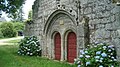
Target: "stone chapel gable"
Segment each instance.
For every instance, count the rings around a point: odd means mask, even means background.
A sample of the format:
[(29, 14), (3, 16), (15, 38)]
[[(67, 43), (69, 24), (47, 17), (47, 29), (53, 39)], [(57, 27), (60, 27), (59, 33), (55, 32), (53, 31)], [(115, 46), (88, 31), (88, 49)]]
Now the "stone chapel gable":
[[(73, 62), (73, 58), (77, 58), (79, 55), (79, 50), (84, 48), (88, 46), (88, 44), (95, 42), (106, 42), (115, 45), (117, 51), (118, 59), (119, 61), (120, 59), (120, 3), (117, 2), (120, 0), (37, 0), (34, 2), (33, 9), (33, 23), (29, 25), (27, 23), (26, 28), (27, 30), (26, 35), (34, 35), (38, 37), (42, 47), (42, 55), (52, 59), (55, 59), (63, 61), (66, 60), (70, 62)], [(71, 58), (68, 48), (70, 48), (75, 55)], [(69, 45), (70, 47), (72, 42), (74, 44), (73, 48), (69, 47)], [(60, 46), (56, 48), (56, 44)], [(58, 48), (59, 50), (55, 49)]]

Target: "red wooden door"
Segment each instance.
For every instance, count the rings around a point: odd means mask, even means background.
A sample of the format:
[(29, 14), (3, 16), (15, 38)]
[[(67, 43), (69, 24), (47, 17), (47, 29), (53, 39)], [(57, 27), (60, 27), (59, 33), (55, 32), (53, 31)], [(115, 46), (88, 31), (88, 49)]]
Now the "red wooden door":
[(54, 49), (55, 53), (55, 60), (60, 60), (61, 58), (61, 38), (60, 33), (56, 33), (54, 38), (55, 50)]
[(68, 62), (73, 63), (75, 58), (76, 58), (76, 52), (77, 54), (76, 50), (76, 46), (77, 48), (76, 43), (76, 34), (74, 32), (70, 32), (67, 37), (67, 58)]

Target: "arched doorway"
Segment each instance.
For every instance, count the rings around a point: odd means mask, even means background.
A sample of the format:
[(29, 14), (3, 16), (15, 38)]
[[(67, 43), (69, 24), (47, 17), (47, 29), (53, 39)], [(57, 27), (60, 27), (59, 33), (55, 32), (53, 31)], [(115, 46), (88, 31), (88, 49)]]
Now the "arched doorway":
[(54, 37), (54, 44), (55, 48), (54, 46), (55, 56), (55, 60), (60, 60), (61, 58), (61, 38), (60, 33), (56, 33)]
[(73, 63), (75, 58), (76, 58), (77, 54), (77, 51), (76, 46), (77, 48), (76, 41), (76, 34), (73, 32), (69, 32), (67, 38), (67, 61), (71, 63)]

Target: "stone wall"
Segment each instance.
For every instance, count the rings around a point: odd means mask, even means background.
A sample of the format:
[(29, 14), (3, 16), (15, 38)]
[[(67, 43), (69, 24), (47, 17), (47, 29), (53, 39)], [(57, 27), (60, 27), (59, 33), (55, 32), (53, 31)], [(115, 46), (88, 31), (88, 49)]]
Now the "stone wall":
[(119, 58), (120, 56), (120, 51), (119, 53), (120, 46), (119, 48), (120, 44), (120, 38), (119, 40), (120, 35), (119, 34), (120, 32), (118, 32), (120, 29), (120, 6), (118, 6), (110, 0), (80, 0), (81, 2), (81, 16), (85, 16), (89, 17), (89, 22), (90, 38), (90, 43), (95, 42), (105, 42), (115, 45), (118, 55)]
[[(50, 45), (48, 44), (51, 43), (49, 39), (47, 39), (47, 37), (44, 32), (45, 24), (46, 26), (47, 21), (53, 13), (57, 10), (63, 10), (69, 13), (73, 18), (74, 23), (78, 24), (76, 25), (77, 33), (77, 38), (78, 52), (79, 54), (79, 50), (85, 48), (85, 44), (87, 38), (88, 39), (88, 35), (86, 38), (85, 36), (87, 35), (85, 29), (86, 29), (85, 24), (87, 21), (88, 23), (87, 28), (89, 28), (89, 38), (91, 38), (87, 41), (90, 41), (90, 43), (97, 42), (106, 42), (115, 45), (117, 52), (118, 56), (118, 60), (120, 60), (120, 6), (118, 6), (110, 0), (79, 0), (81, 1), (75, 0), (37, 0), (34, 2), (33, 9), (33, 24), (29, 26), (25, 25), (29, 28), (26, 29), (30, 28), (32, 28), (28, 30), (31, 32), (27, 32), (26, 36), (27, 35), (34, 35), (38, 36), (38, 37), (43, 48), (42, 48), (44, 52), (43, 53), (44, 56), (49, 56), (50, 54), (49, 50), (48, 50)], [(66, 28), (65, 26), (62, 27)], [(52, 29), (52, 28), (53, 27), (49, 28)], [(54, 28), (56, 28), (55, 26)], [(47, 44), (46, 42), (47, 40)], [(88, 32), (88, 29), (87, 30)]]

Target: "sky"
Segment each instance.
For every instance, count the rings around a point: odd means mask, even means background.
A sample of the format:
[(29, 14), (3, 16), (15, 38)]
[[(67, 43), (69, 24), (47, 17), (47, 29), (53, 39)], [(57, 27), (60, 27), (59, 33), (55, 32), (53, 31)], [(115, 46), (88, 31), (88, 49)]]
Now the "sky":
[(24, 18), (27, 19), (29, 11), (32, 10), (32, 6), (35, 0), (26, 0), (25, 5), (23, 7), (23, 11), (25, 14)]
[[(31, 9), (32, 11), (32, 6), (35, 0), (26, 0), (25, 4), (23, 6), (24, 18), (27, 19), (28, 18), (28, 14)], [(5, 19), (9, 21), (10, 21), (9, 17), (8, 19), (7, 16), (3, 11), (2, 16), (3, 17), (7, 18)]]

